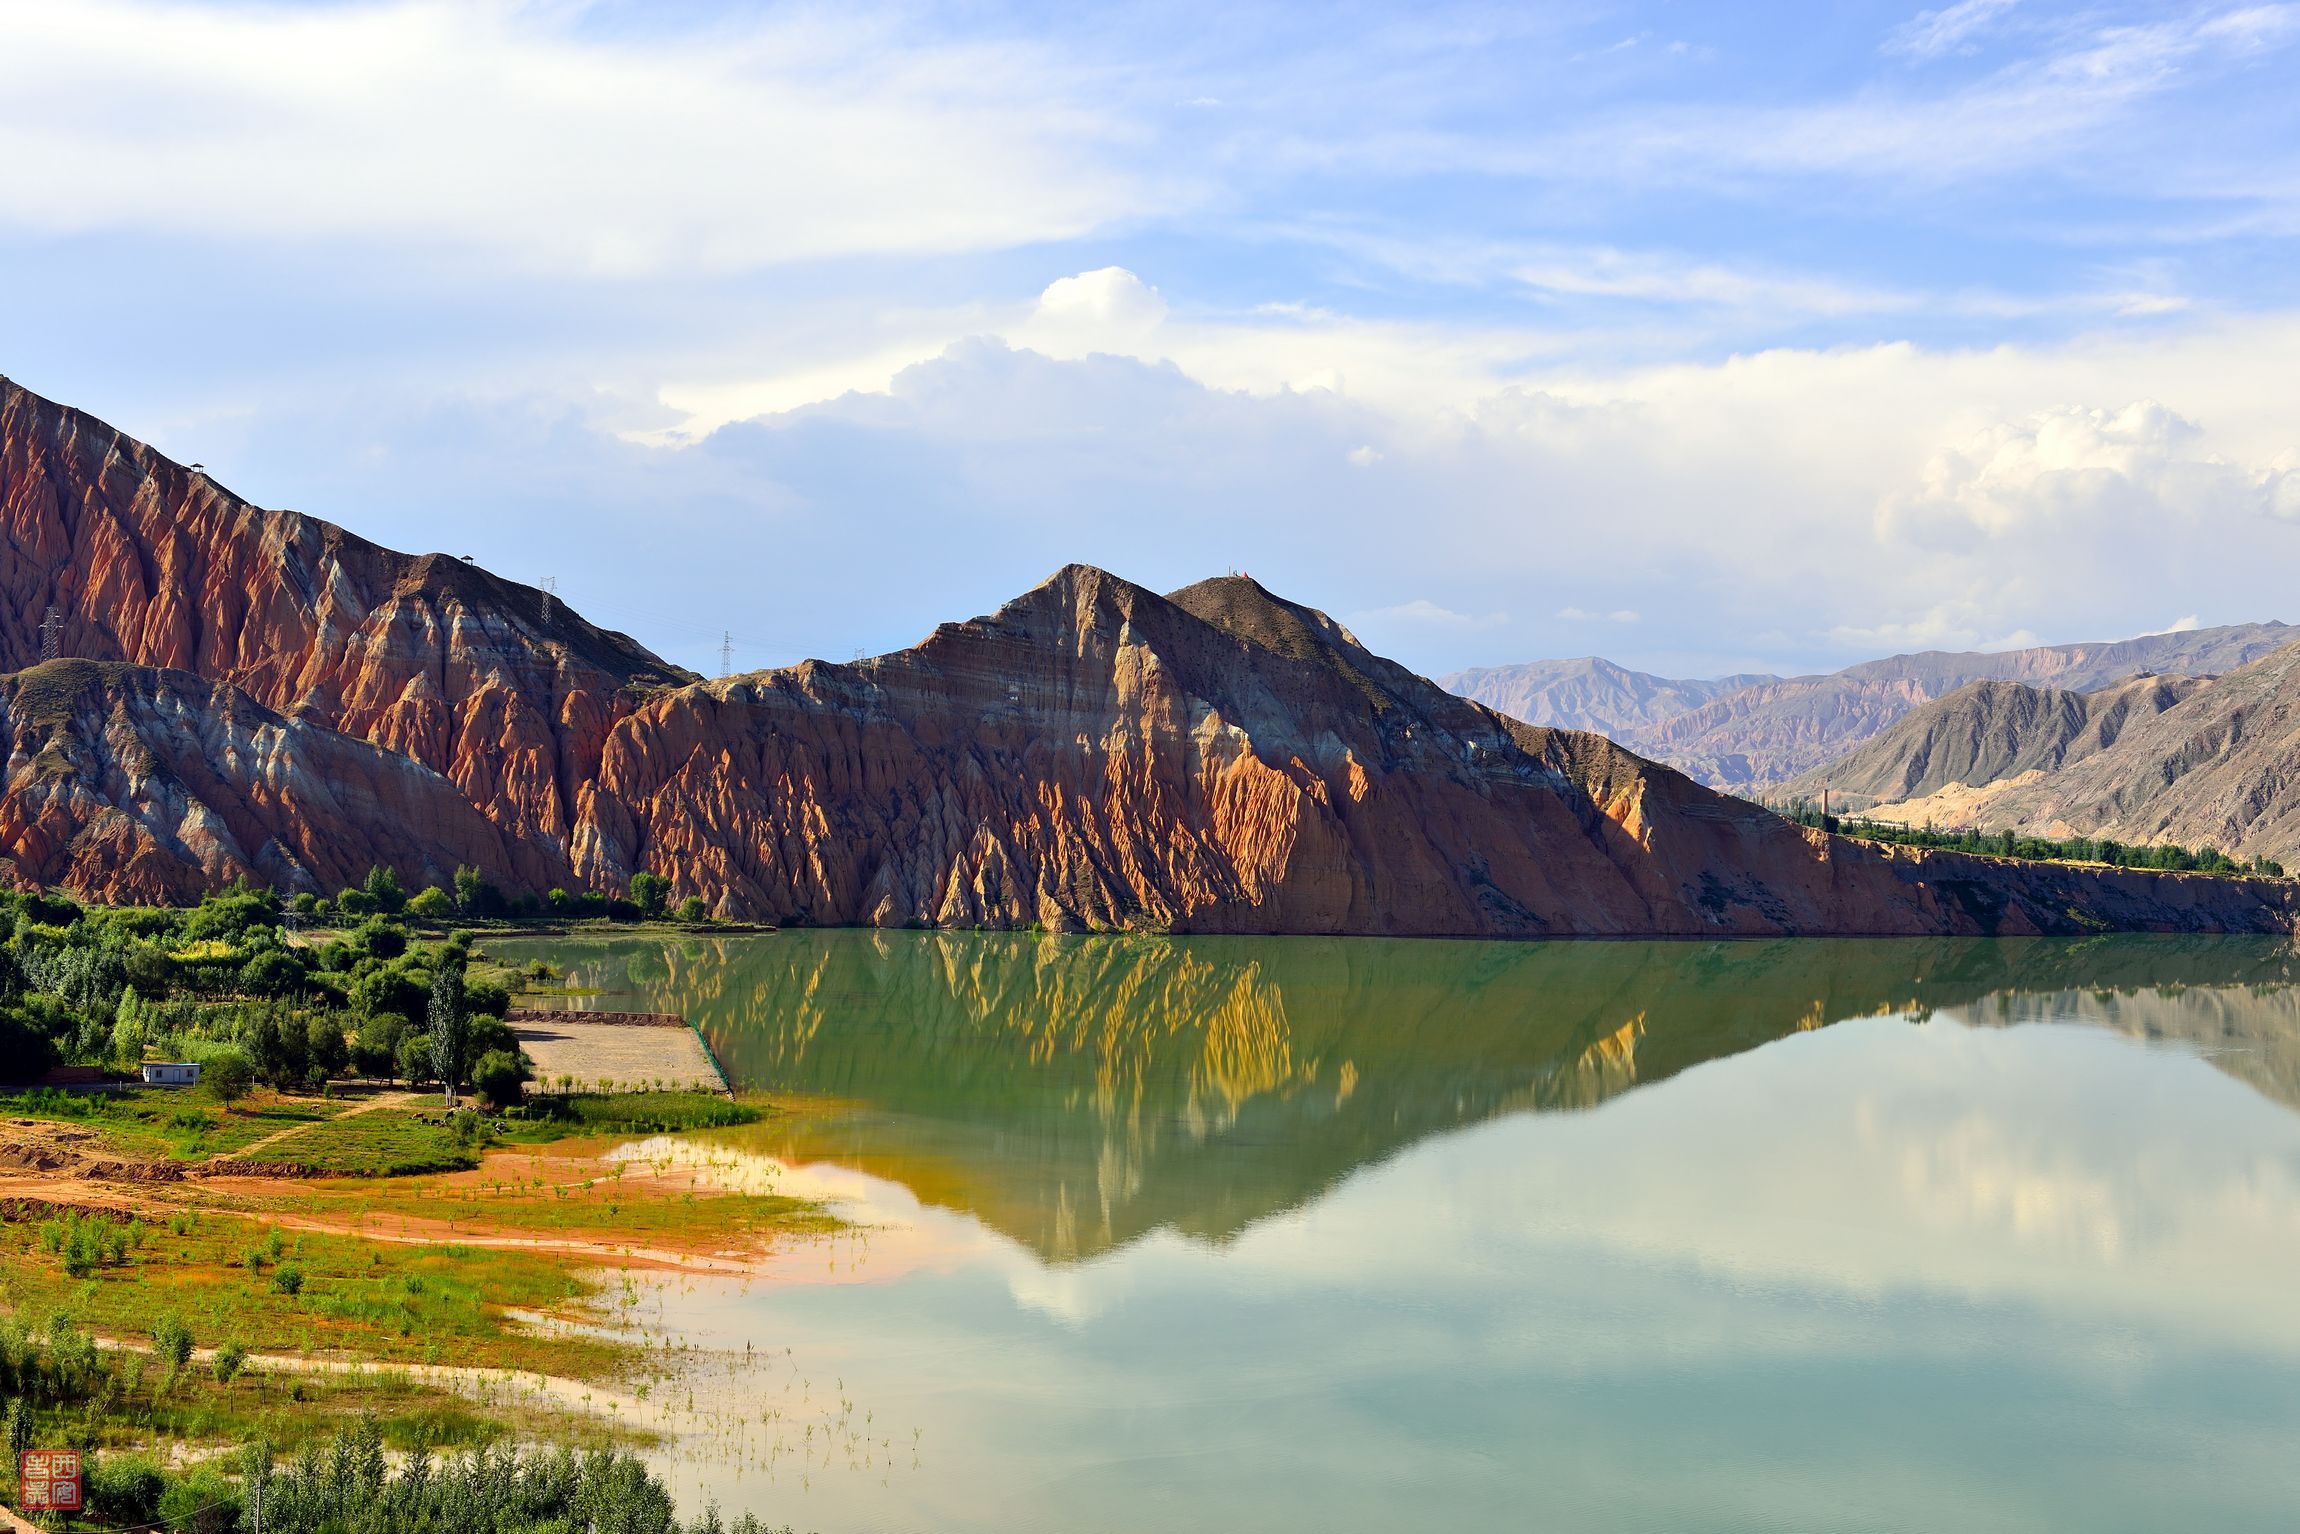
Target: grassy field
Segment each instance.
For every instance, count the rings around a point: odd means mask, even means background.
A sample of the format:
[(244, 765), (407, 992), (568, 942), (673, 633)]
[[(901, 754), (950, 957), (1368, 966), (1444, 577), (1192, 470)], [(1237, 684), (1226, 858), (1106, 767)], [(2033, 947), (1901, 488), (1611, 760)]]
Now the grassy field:
[(106, 1150), (135, 1159), (193, 1161), (229, 1154), (280, 1131), (331, 1119), (351, 1105), (346, 1099), (262, 1093), (227, 1110), (203, 1087), (185, 1088), (134, 1088), (115, 1094), (36, 1091), (0, 1096), (0, 1116), (68, 1123), (93, 1130)]
[[(74, 1208), (51, 1173), (35, 1198), (9, 1199), (0, 1177), (0, 1362), (62, 1321), (66, 1335), (112, 1339), (99, 1380), (48, 1425), (89, 1446), (230, 1444), (258, 1431), (285, 1447), (333, 1432), (347, 1414), (372, 1413), (394, 1446), (476, 1444), (506, 1433), (600, 1443), (623, 1432), (602, 1419), (563, 1420), (568, 1407), (529, 1397), (467, 1399), (460, 1387), (390, 1372), (406, 1366), (473, 1368), (605, 1383), (645, 1373), (646, 1348), (600, 1328), (616, 1316), (615, 1266), (726, 1258), (782, 1237), (836, 1229), (837, 1222), (803, 1200), (715, 1191), (604, 1155), (628, 1138), (754, 1121), (761, 1111), (702, 1092), (542, 1099), (502, 1125), (504, 1134), (474, 1139), (475, 1117), (454, 1128), (437, 1107), (354, 1106), (340, 1098), (278, 1098), (224, 1112), (176, 1093), (140, 1092), (113, 1099), (24, 1096), (0, 1100), (0, 1114), (90, 1129), (108, 1152), (178, 1161), (232, 1151), (232, 1176), (167, 1182), (87, 1180), (89, 1206)], [(173, 1327), (206, 1348), (358, 1366), (353, 1376), (263, 1367), (228, 1376), (136, 1351)], [(237, 1170), (248, 1162), (338, 1174), (265, 1182)], [(220, 1121), (201, 1128), (177, 1121), (196, 1114)]]
[(477, 1145), (460, 1140), (442, 1112), (389, 1107), (316, 1123), (249, 1152), (245, 1159), (256, 1164), (273, 1164), (336, 1176), (381, 1177), (466, 1169), (479, 1165)]
[(324, 1098), (263, 1091), (227, 1110), (199, 1089), (134, 1089), (110, 1095), (40, 1091), (0, 1096), (0, 1119), (19, 1118), (71, 1126), (92, 1132), (96, 1151), (132, 1160), (194, 1163), (222, 1158), (335, 1177), (386, 1177), (476, 1168), (487, 1146), (506, 1143), (540, 1145), (575, 1136), (651, 1134), (736, 1126), (757, 1121), (761, 1110), (705, 1092), (540, 1095), (505, 1114), (466, 1123), (460, 1132), (438, 1106), (405, 1106), (432, 1099), (397, 1093), (392, 1106), (370, 1107), (360, 1090)]
[[(550, 1313), (578, 1304), (597, 1287), (557, 1258), (515, 1250), (397, 1244), (309, 1232), (284, 1233), (257, 1216), (189, 1209), (161, 1219), (66, 1211), (43, 1220), (0, 1220), (0, 1306), (13, 1316), (66, 1316), (99, 1336), (147, 1336), (164, 1317), (179, 1321), (205, 1342), (234, 1342), (252, 1352), (347, 1357), (377, 1362), (444, 1363), (576, 1374), (609, 1372), (621, 1358), (614, 1344), (582, 1338), (542, 1337), (509, 1318), (508, 1310)], [(99, 1246), (94, 1264), (73, 1262), (74, 1237), (91, 1234)]]

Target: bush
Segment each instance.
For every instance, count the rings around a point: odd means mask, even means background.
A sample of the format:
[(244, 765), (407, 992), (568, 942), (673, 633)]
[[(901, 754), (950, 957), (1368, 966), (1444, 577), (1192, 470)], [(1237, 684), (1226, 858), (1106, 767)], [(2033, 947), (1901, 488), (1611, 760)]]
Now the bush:
[(444, 921), (455, 913), (455, 905), (450, 896), (440, 888), (433, 886), (422, 890), (408, 900), (405, 909), (408, 914), (427, 921)]
[(153, 1329), (154, 1354), (163, 1367), (163, 1378), (171, 1384), (189, 1364), (194, 1349), (192, 1336), (187, 1327), (175, 1317), (165, 1317)]
[(141, 1456), (116, 1456), (107, 1454), (97, 1459), (86, 1479), (86, 1511), (99, 1521), (119, 1525), (147, 1524), (160, 1516), (167, 1481), (157, 1464)]
[(238, 1489), (210, 1467), (200, 1466), (170, 1483), (158, 1503), (158, 1518), (172, 1534), (227, 1534), (241, 1527), (241, 1509)]
[(499, 982), (483, 979), (466, 982), (465, 991), (466, 1006), (472, 1014), (501, 1018), (508, 1012), (511, 998), (508, 988)]
[(408, 935), (404, 927), (377, 917), (366, 922), (351, 935), (354, 945), (373, 958), (386, 961), (399, 958), (408, 951)]
[(279, 1266), (273, 1273), (271, 1283), (276, 1292), (292, 1297), (299, 1295), (304, 1284), (304, 1274), (299, 1265), (290, 1263)]
[(676, 918), (681, 922), (698, 923), (708, 920), (708, 907), (700, 895), (690, 895), (681, 901), (675, 911)]
[(507, 1107), (519, 1101), (525, 1084), (532, 1074), (523, 1056), (498, 1049), (481, 1055), (470, 1072), (472, 1086), (485, 1102), (496, 1108)]
[(245, 1348), (233, 1340), (218, 1347), (212, 1358), (210, 1367), (215, 1379), (221, 1384), (230, 1384), (244, 1368), (247, 1355)]

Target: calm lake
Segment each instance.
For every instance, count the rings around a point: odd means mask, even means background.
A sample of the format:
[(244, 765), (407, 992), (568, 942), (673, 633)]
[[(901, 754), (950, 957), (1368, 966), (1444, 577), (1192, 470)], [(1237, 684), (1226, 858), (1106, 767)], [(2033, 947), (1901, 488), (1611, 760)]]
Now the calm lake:
[(861, 1531), (2291, 1530), (2300, 1517), (2300, 951), (2286, 941), (2175, 939), (1600, 945), (841, 932), (501, 945), (570, 969), (589, 1006), (683, 1011), (700, 1025), (739, 1088), (770, 1093), (791, 1112), (692, 1149), (659, 1142), (632, 1154), (704, 1158), (726, 1180), (830, 1199), (859, 1229), (786, 1255), (775, 1278), (642, 1284), (629, 1298), (643, 1325), (695, 1346), (683, 1436), (658, 1459), (683, 1495), (833, 1534)]

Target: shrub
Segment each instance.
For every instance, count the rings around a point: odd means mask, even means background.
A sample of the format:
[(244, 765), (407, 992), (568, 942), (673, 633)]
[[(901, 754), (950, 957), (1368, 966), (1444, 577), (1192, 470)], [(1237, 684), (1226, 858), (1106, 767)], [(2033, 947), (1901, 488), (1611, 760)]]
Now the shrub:
[(498, 1049), (482, 1054), (471, 1070), (471, 1084), (484, 1101), (496, 1108), (508, 1107), (520, 1100), (524, 1085), (532, 1074), (523, 1056)]
[(166, 1478), (155, 1462), (141, 1456), (116, 1456), (107, 1454), (98, 1458), (86, 1477), (86, 1511), (99, 1521), (119, 1525), (148, 1524), (160, 1515), (163, 1496), (167, 1487)]
[(466, 982), (465, 995), (467, 1008), (472, 1014), (500, 1018), (508, 1011), (511, 999), (509, 989), (499, 982), (484, 979)]
[(275, 1291), (291, 1297), (299, 1295), (304, 1283), (304, 1274), (299, 1265), (290, 1263), (279, 1266), (272, 1275), (271, 1284)]
[(246, 1349), (234, 1340), (218, 1347), (211, 1361), (211, 1370), (219, 1384), (229, 1384), (245, 1368)]
[(708, 919), (708, 907), (700, 895), (690, 895), (681, 901), (674, 912), (680, 922), (699, 923)]
[(405, 907), (407, 914), (429, 921), (443, 921), (455, 913), (455, 905), (450, 896), (436, 885), (421, 891), (409, 899)]
[(408, 946), (408, 935), (404, 927), (377, 917), (366, 922), (352, 934), (354, 944), (363, 949), (368, 956), (380, 960), (392, 960), (406, 954)]
[(163, 1378), (171, 1384), (189, 1364), (194, 1348), (191, 1332), (178, 1318), (164, 1317), (155, 1327), (153, 1333), (154, 1353), (163, 1367)]

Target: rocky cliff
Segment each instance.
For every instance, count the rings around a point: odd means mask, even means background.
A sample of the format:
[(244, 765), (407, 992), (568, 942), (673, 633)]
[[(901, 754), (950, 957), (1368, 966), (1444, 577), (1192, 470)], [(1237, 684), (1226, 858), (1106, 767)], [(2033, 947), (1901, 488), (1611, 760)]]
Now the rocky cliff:
[(0, 876), (20, 887), (60, 886), (115, 902), (184, 902), (240, 877), (284, 888), (340, 889), (378, 863), (394, 867), (415, 884), (444, 883), (458, 864), (477, 865), (513, 887), (541, 887), (565, 877), (565, 861), (546, 838), (516, 838), (481, 814), (448, 780), (402, 755), (266, 709), (235, 689), (181, 672), (65, 659), (0, 678), (0, 735), (7, 743), (5, 778), (0, 784)]
[(581, 876), (611, 886), (643, 867), (667, 871), (729, 912), (814, 923), (1480, 936), (1707, 935), (2081, 931), (2109, 927), (2290, 931), (2296, 902), (2284, 885), (2085, 872), (1858, 844), (1806, 832), (1588, 734), (1531, 727), (1464, 700), (1366, 651), (1339, 624), (1236, 577), (1162, 597), (1101, 571), (1074, 565), (989, 617), (942, 627), (916, 648), (848, 666), (819, 663), (658, 694), (615, 728), (582, 806), (574, 853)]
[(2126, 729), (2181, 704), (2211, 682), (2189, 677), (2148, 676), (2085, 693), (1999, 681), (1977, 682), (1921, 706), (1846, 756), (1789, 781), (1767, 795), (1771, 803), (1818, 800), (1826, 787), (1837, 810), (1850, 812), (2057, 771), (2114, 746)]
[(1529, 723), (1564, 728), (1589, 730), (1622, 739), (1747, 687), (1782, 680), (1776, 676), (1749, 674), (1697, 680), (1668, 678), (1631, 670), (1597, 656), (1468, 670), (1440, 678), (1443, 687)]
[(2291, 642), (2296, 632), (2286, 624), (2269, 622), (2146, 636), (2126, 641), (2048, 646), (2004, 652), (1925, 652), (1887, 657), (1825, 675), (1720, 679), (1731, 686), (1620, 673), (1629, 683), (1598, 687), (1575, 681), (1583, 662), (1547, 662), (1460, 674), (1448, 683), (1476, 700), (1537, 722), (1548, 722), (1522, 710), (1573, 706), (1585, 717), (1569, 721), (1598, 729), (1647, 756), (1669, 763), (1709, 785), (1777, 797), (1783, 784), (1843, 756), (1921, 706), (1980, 680), (2013, 681), (2070, 692), (2092, 692), (2142, 673), (2208, 677), (2250, 663)]
[(54, 882), (103, 900), (179, 898), (243, 874), (293, 888), (333, 889), (381, 861), (421, 884), (473, 862), (516, 891), (572, 879), (609, 891), (652, 869), (727, 915), (820, 923), (1494, 936), (2293, 930), (2295, 898), (2286, 884), (2054, 869), (1866, 846), (1806, 832), (1592, 735), (1530, 726), (1463, 699), (1369, 652), (1333, 620), (1236, 578), (1160, 596), (1099, 570), (1074, 565), (1003, 608), (880, 659), (697, 683), (537, 593), (445, 556), (401, 556), (306, 516), (257, 508), (94, 420), (0, 383), (0, 665), (28, 666), (53, 605), (70, 665), (36, 666), (2, 682), (12, 751), (0, 808), (0, 850), (19, 882)]
[(1977, 823), (2056, 835), (2078, 832), (2130, 841), (2212, 845), (2228, 853), (2300, 861), (2300, 652), (2296, 644), (2227, 674), (2163, 713), (2129, 723), (2112, 745), (2035, 779), (2007, 782), (1975, 811)]
[(181, 670), (233, 686), (280, 714), (365, 739), (433, 769), (513, 837), (567, 838), (578, 788), (592, 776), (607, 734), (649, 688), (690, 680), (625, 637), (592, 627), (549, 596), (445, 555), (405, 556), (293, 511), (265, 510), (92, 417), (0, 380), (0, 672), (31, 665), (42, 656), (42, 622), (52, 606), (60, 616), (59, 654)]

